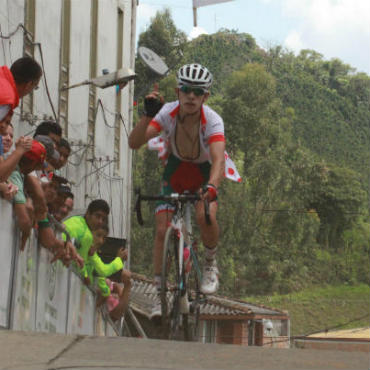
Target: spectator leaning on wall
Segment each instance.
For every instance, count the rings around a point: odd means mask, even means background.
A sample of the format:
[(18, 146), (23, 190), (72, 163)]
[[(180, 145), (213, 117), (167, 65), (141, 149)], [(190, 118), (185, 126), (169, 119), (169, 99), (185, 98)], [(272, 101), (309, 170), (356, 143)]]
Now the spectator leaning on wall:
[(16, 60), (9, 69), (7, 66), (0, 67), (0, 120), (4, 119), (8, 114), (13, 112), (13, 111), (19, 104), (19, 99), (30, 93), (37, 88), (42, 74), (42, 70), (39, 64), (31, 57), (23, 57)]
[[(11, 201), (17, 192), (18, 190), (17, 186), (8, 181), (3, 181), (5, 182), (0, 182), (0, 195), (5, 199), (9, 201)], [(3, 144), (4, 153), (4, 157), (9, 155), (10, 150), (13, 144), (13, 127), (11, 123), (5, 127), (5, 134), (2, 134)]]
[[(0, 121), (4, 120), (4, 118), (8, 116), (10, 120), (14, 110), (19, 104), (19, 99), (28, 94), (38, 87), (39, 82), (42, 75), (42, 70), (40, 66), (33, 58), (27, 57), (23, 57), (16, 60), (12, 65), (10, 69), (6, 66), (0, 66)], [(0, 156), (2, 151), (2, 140), (0, 136)]]
[[(97, 253), (104, 243), (109, 232), (108, 224), (104, 224), (93, 231), (93, 244), (89, 251), (89, 256), (86, 267), (88, 274), (89, 283), (93, 283), (95, 271), (97, 275), (98, 296), (99, 296), (97, 304), (99, 306), (105, 303), (105, 306), (112, 320), (117, 320), (126, 312), (129, 302), (129, 298), (131, 290), (131, 275), (130, 271), (122, 269), (120, 280), (124, 285), (123, 287), (119, 284), (109, 279), (110, 275), (106, 274), (100, 274), (95, 266), (103, 263)], [(117, 251), (116, 260), (120, 258), (123, 264), (124, 264), (128, 256), (128, 251), (123, 247)]]
[(23, 154), (16, 168), (9, 177), (10, 182), (17, 186), (18, 191), (13, 200), (15, 212), (19, 227), (22, 233), (21, 244), (21, 250), (23, 250), (33, 225), (33, 215), (31, 214), (31, 210), (26, 208), (25, 181), (25, 176), (29, 174), (32, 171), (42, 168), (46, 155), (46, 151), (43, 145), (37, 141), (33, 139), (31, 150)]
[(4, 153), (3, 140), (2, 136), (6, 134), (8, 128), (11, 123), (11, 115), (9, 112), (0, 122), (0, 138), (1, 142), (0, 167), (0, 182), (6, 181), (10, 175), (15, 169), (20, 159), (25, 152), (31, 149), (32, 143), (32, 137), (20, 137), (17, 141), (15, 145), (15, 149), (5, 160), (3, 156)]
[(73, 200), (74, 196), (72, 192), (70, 187), (64, 184), (63, 184), (58, 187), (57, 192), (57, 199), (51, 207), (49, 205), (49, 209), (52, 213), (56, 219), (56, 220), (60, 222), (67, 217), (73, 208)]
[(122, 269), (123, 269), (123, 264), (122, 259), (118, 257), (108, 264), (104, 264), (100, 258), (96, 253), (93, 256), (89, 257), (89, 251), (93, 244), (93, 237), (92, 232), (106, 224), (110, 210), (109, 206), (105, 200), (101, 199), (97, 199), (90, 203), (84, 216), (72, 216), (63, 222), (66, 227), (66, 230), (72, 238), (79, 254), (84, 259), (84, 266), (80, 271), (81, 277), (84, 278), (86, 283), (89, 284), (88, 278), (89, 276), (86, 266), (87, 261), (91, 262), (93, 268), (97, 271), (100, 276), (109, 276)]

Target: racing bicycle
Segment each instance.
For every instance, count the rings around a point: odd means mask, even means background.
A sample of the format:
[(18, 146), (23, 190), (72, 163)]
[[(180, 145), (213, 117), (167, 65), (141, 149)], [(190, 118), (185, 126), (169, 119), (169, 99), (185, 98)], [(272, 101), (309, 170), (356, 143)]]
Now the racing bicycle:
[[(200, 195), (186, 192), (181, 194), (175, 193), (164, 195), (149, 196), (141, 194), (140, 189), (136, 189), (137, 200), (135, 208), (139, 224), (144, 225), (141, 210), (141, 201), (164, 201), (171, 204), (175, 207), (175, 211), (166, 231), (163, 252), (161, 279), (161, 290), (160, 295), (162, 312), (161, 323), (164, 337), (168, 339), (182, 339), (195, 342), (199, 336), (199, 320), (201, 304), (206, 302), (206, 297), (200, 292), (201, 272), (197, 255), (197, 249), (192, 230), (191, 215), (191, 205), (201, 200)], [(210, 224), (209, 207), (208, 201), (204, 201), (206, 223)]]

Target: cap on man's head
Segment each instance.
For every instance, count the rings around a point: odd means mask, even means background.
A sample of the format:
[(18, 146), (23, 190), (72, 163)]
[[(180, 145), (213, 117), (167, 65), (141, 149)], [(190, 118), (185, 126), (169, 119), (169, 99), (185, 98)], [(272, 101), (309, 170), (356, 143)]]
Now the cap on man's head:
[(33, 140), (31, 149), (23, 154), (23, 156), (34, 162), (40, 163), (41, 164), (45, 161), (46, 157), (46, 150), (43, 144), (37, 141), (38, 140)]
[(53, 140), (48, 136), (44, 135), (37, 135), (33, 138), (43, 144), (46, 150), (46, 154), (48, 159), (51, 159), (57, 161), (60, 159), (60, 155), (58, 151), (55, 148)]

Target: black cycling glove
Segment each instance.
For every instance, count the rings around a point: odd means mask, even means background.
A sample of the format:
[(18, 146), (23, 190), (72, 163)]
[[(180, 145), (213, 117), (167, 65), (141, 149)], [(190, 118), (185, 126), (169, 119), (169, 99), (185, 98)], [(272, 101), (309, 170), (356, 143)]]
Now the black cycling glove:
[(145, 115), (152, 118), (159, 112), (163, 105), (163, 103), (159, 100), (161, 99), (149, 98), (145, 98), (144, 101), (144, 115)]

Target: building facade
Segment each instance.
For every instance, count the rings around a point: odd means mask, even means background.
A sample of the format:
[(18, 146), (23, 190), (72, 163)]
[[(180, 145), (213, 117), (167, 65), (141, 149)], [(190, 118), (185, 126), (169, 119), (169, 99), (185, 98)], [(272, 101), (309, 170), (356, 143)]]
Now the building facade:
[(58, 119), (63, 129), (63, 135), (71, 142), (73, 154), (63, 173), (72, 183), (72, 189), (75, 195), (75, 208), (83, 210), (92, 199), (103, 198), (111, 205), (112, 215), (110, 222), (112, 236), (128, 239), (130, 226), (131, 154), (127, 141), (132, 124), (133, 90), (133, 81), (121, 90), (114, 86), (102, 90), (89, 84), (71, 89), (64, 88), (101, 75), (106, 72), (113, 72), (123, 67), (134, 69), (135, 55), (136, 0), (0, 0), (1, 49), (0, 56), (1, 65), (10, 65), (18, 58), (24, 55), (32, 56), (43, 66), (44, 74), (38, 89), (23, 99), (12, 120), (15, 128), (15, 137), (24, 134), (32, 134), (38, 123), (45, 119)]
[[(58, 120), (63, 129), (63, 136), (71, 143), (72, 151), (68, 164), (61, 173), (71, 182), (75, 200), (76, 213), (83, 213), (92, 199), (104, 198), (112, 208), (109, 219), (111, 236), (125, 239), (129, 247), (130, 225), (131, 171), (131, 152), (128, 146), (128, 135), (132, 126), (134, 81), (129, 82), (122, 90), (118, 85), (102, 89), (87, 83), (77, 88), (65, 89), (69, 86), (90, 80), (106, 73), (114, 72), (124, 67), (134, 69), (135, 58), (136, 0), (0, 0), (0, 65), (10, 66), (18, 58), (27, 55), (36, 59), (42, 67), (44, 73), (37, 90), (22, 99), (13, 116), (14, 136), (31, 135), (39, 123), (46, 119)], [(51, 265), (49, 252), (37, 247), (35, 235), (31, 235), (25, 252), (19, 252), (19, 235), (10, 203), (0, 198), (0, 247), (2, 251), (0, 266), (0, 327), (25, 330), (37, 330), (67, 333), (104, 334), (112, 331), (96, 311), (93, 293), (86, 289), (75, 274), (60, 265)]]

